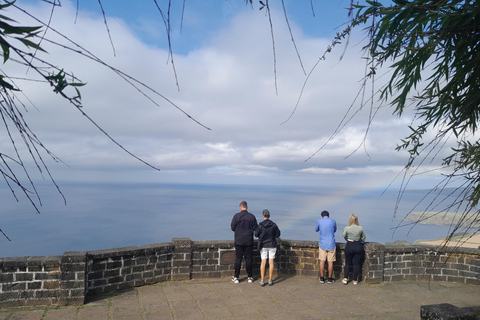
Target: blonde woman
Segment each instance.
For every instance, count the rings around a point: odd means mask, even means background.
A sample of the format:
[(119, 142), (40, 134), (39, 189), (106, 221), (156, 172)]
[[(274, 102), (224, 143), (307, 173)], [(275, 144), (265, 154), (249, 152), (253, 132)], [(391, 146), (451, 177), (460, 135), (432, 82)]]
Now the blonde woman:
[(364, 256), (364, 245), (366, 237), (363, 227), (360, 226), (358, 220), (358, 216), (354, 214), (350, 214), (348, 226), (344, 228), (343, 232), (343, 236), (347, 242), (346, 243), (345, 252), (345, 256), (344, 279), (341, 281), (346, 285), (348, 282), (348, 278), (350, 271), (350, 266), (354, 265), (353, 266), (353, 283), (355, 286), (358, 282), (358, 278), (360, 271), (360, 265), (361, 261)]

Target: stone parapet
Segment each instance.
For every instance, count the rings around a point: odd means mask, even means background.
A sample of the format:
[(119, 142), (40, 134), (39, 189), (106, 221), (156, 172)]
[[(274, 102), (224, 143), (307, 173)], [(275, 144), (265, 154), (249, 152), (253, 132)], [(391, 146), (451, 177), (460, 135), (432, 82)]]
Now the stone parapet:
[(45, 256), (43, 257), (29, 257), (7, 258), (0, 258), (0, 308), (11, 307), (19, 307), (56, 304), (64, 292), (61, 284), (62, 280), (61, 266), (62, 256)]
[(155, 283), (172, 279), (174, 248), (173, 243), (163, 243), (161, 244), (155, 244), (114, 249), (93, 251), (87, 252), (86, 285), (86, 295), (90, 296), (102, 293), (126, 289), (138, 286)]
[[(0, 258), (0, 308), (22, 307), (40, 305), (82, 305), (86, 297), (164, 281), (177, 280), (227, 277), (234, 274), (235, 249), (233, 241), (193, 241), (188, 238), (173, 238), (172, 242), (104, 250), (75, 252), (66, 252), (61, 256)], [(451, 250), (429, 246), (410, 245), (392, 246), (376, 243), (366, 243), (361, 280), (370, 283), (379, 283), (389, 281), (413, 281), (426, 279), (480, 285), (480, 250), (472, 249), (461, 249)], [(290, 276), (297, 275), (319, 277), (318, 242), (278, 239), (279, 246), (275, 260), (275, 276)], [(345, 243), (338, 243), (333, 277), (340, 279), (344, 277), (343, 272)], [(258, 277), (261, 259), (256, 248), (253, 253), (254, 276)], [(245, 275), (245, 268), (243, 264), (241, 275)]]
[(480, 307), (475, 307), (459, 308), (447, 303), (442, 303), (444, 304), (428, 305), (421, 306), (420, 315), (422, 320), (475, 320), (480, 319)]

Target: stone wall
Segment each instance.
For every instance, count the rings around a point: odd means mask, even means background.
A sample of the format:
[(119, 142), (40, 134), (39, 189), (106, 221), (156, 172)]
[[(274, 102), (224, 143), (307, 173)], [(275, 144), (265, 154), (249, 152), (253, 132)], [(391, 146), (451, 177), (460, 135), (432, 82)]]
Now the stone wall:
[(440, 253), (435, 247), (423, 246), (404, 246), (400, 247), (385, 247), (384, 256), (384, 271), (383, 281), (392, 281), (419, 280), (430, 279), (436, 281), (453, 282), (475, 284), (480, 284), (480, 263), (479, 254), (480, 250), (476, 249), (446, 250)]
[[(80, 305), (84, 303), (85, 297), (164, 281), (209, 278), (229, 277), (233, 275), (235, 252), (233, 241), (192, 241), (188, 238), (174, 238), (171, 243), (164, 243), (141, 246), (84, 252), (66, 252), (62, 256), (38, 257), (0, 258), (0, 308), (42, 305)], [(380, 283), (386, 281), (424, 280), (428, 279), (441, 281), (467, 283), (480, 285), (480, 251), (475, 249), (458, 249), (454, 251), (439, 251), (433, 246), (389, 246), (377, 243), (366, 243), (365, 248), (365, 258), (362, 270), (362, 281), (369, 283)], [(314, 241), (281, 240), (275, 261), (275, 274), (285, 276), (297, 275), (319, 277), (318, 264), (318, 243)], [(337, 246), (337, 260), (334, 264), (334, 275), (336, 279), (343, 278), (344, 252), (345, 244), (340, 242)], [(254, 254), (254, 276), (259, 277), (260, 256), (255, 249)], [(241, 276), (246, 276), (243, 265)]]
[(67, 252), (62, 256), (30, 257), (8, 258), (0, 258), (0, 308), (58, 304), (63, 305), (79, 305), (84, 303), (85, 295), (85, 255)]
[(174, 267), (172, 263), (175, 250), (174, 244), (169, 243), (164, 244), (155, 244), (143, 246), (115, 249), (84, 252), (86, 259), (85, 277), (86, 281), (85, 285), (86, 295), (93, 295), (145, 285), (173, 279), (172, 274)]

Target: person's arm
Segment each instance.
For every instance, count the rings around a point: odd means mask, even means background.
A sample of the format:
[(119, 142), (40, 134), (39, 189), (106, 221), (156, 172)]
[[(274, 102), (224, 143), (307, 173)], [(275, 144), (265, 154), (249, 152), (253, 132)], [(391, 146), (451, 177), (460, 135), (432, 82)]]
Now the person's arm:
[(342, 235), (343, 235), (344, 239), (348, 241), (347, 229), (346, 231), (346, 229), (348, 228), (344, 228)]
[(232, 219), (231, 226), (231, 230), (234, 231), (235, 231), (236, 227), (236, 222), (235, 215)]
[(361, 236), (361, 241), (363, 244), (366, 240), (366, 235), (362, 227)]
[(315, 232), (319, 232), (319, 225), (318, 220), (316, 224)]
[(264, 229), (260, 226), (262, 225), (258, 225), (254, 232), (255, 233), (255, 237), (260, 238), (262, 229)]
[(278, 227), (277, 225), (276, 228), (276, 233), (275, 237), (278, 238), (280, 237), (281, 233), (281, 232)]

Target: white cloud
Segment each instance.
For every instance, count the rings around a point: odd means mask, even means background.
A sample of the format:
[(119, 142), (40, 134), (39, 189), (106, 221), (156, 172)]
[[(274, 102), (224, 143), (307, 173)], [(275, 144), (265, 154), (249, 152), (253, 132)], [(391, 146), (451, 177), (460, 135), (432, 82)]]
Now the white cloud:
[[(273, 55), (269, 24), (264, 12), (243, 10), (218, 32), (208, 32), (213, 36), (186, 54), (175, 54), (174, 59), (180, 90), (176, 86), (173, 69), (167, 50), (142, 43), (123, 20), (110, 18), (108, 22), (116, 53), (115, 57), (101, 15), (81, 12), (75, 24), (75, 8), (67, 0), (55, 14), (52, 25), (116, 68), (126, 72), (166, 97), (190, 115), (213, 130), (207, 130), (196, 124), (158, 95), (143, 88), (156, 102), (157, 106), (109, 69), (81, 56), (47, 44), (50, 58), (88, 83), (81, 89), (85, 111), (120, 144), (163, 170), (147, 179), (161, 179), (166, 176), (172, 180), (185, 174), (193, 180), (205, 174), (217, 176), (216, 181), (228, 182), (231, 175), (258, 177), (270, 176), (285, 177), (299, 173), (302, 180), (308, 174), (348, 175), (396, 171), (405, 159), (405, 155), (394, 151), (395, 145), (406, 133), (406, 118), (393, 118), (389, 109), (382, 110), (371, 125), (364, 145), (348, 159), (343, 159), (362, 145), (369, 115), (368, 106), (332, 139), (326, 147), (308, 162), (303, 162), (319, 149), (336, 129), (358, 92), (364, 69), (358, 47), (350, 45), (343, 59), (338, 60), (344, 49), (339, 48), (317, 67), (306, 86), (299, 105), (291, 119), (281, 126), (295, 108), (305, 77), (294, 49), (281, 12), (273, 12), (275, 21), (279, 21), (274, 30), (277, 68), (274, 74)], [(38, 111), (30, 107), (26, 118), (45, 145), (75, 170), (84, 168), (92, 170), (121, 167), (120, 175), (130, 178), (126, 171), (136, 172), (142, 164), (133, 160), (110, 142), (74, 108), (36, 84), (25, 83), (25, 92), (37, 106)], [(312, 68), (331, 40), (304, 35), (292, 19), (291, 26), (307, 72)], [(202, 25), (201, 21), (188, 20), (192, 13), (185, 17), (188, 23)], [(43, 7), (43, 16), (48, 17), (49, 7)], [(275, 74), (278, 87), (278, 95), (275, 89)], [(34, 8), (36, 13), (42, 14), (39, 8)]]

